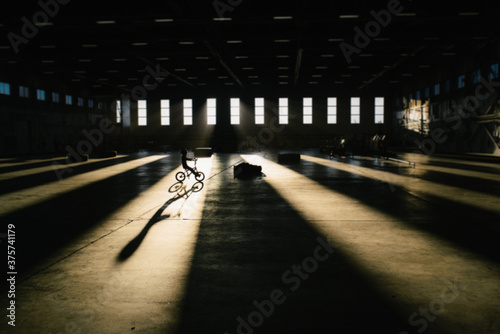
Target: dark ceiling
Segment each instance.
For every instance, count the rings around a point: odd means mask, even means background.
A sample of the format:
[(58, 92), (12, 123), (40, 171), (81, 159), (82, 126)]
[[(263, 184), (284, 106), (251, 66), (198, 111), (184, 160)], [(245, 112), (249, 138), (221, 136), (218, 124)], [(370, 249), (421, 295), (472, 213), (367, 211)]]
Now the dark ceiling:
[[(186, 90), (209, 90), (231, 87), (262, 91), (279, 88), (313, 90), (317, 87), (340, 87), (358, 90), (380, 87), (399, 87), (405, 82), (427, 74), (435, 75), (444, 67), (452, 67), (465, 60), (480, 57), (497, 57), (490, 51), (499, 38), (497, 1), (454, 2), (453, 6), (429, 1), (404, 0), (399, 3), (395, 1), (286, 1), (224, 0), (186, 1), (176, 0), (154, 1), (97, 1), (59, 0), (68, 3), (54, 6), (55, 0), (16, 2), (13, 9), (2, 12), (0, 30), (3, 37), (0, 44), (1, 76), (13, 81), (34, 78), (43, 83), (56, 83), (85, 89), (95, 95), (117, 94), (142, 84), (150, 66), (163, 79), (162, 86)], [(376, 23), (372, 10), (378, 13), (393, 5), (398, 13), (384, 18), (391, 21), (383, 26)], [(362, 30), (369, 28), (372, 35), (369, 41), (355, 41), (356, 27)], [(349, 63), (342, 50), (341, 45), (359, 49), (352, 51)], [(38, 20), (35, 32), (23, 26)], [(43, 9), (40, 3), (50, 3), (49, 9)], [(148, 85), (155, 85), (154, 80), (145, 80)], [(43, 12), (52, 10), (53, 18)], [(16, 54), (12, 40), (19, 50)]]

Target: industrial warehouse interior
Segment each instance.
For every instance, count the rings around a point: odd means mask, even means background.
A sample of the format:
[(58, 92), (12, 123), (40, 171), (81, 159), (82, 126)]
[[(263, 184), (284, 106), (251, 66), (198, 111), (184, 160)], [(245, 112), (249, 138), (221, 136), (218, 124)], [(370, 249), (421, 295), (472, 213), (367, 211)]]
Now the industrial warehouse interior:
[(164, 0), (143, 2), (44, 0), (14, 3), (0, 14), (0, 242), (4, 260), (0, 304), (3, 311), (0, 333), (78, 334), (167, 333), (271, 334), (292, 333), (500, 333), (500, 76), (499, 3), (492, 1), (442, 3), (405, 0), (357, 1)]

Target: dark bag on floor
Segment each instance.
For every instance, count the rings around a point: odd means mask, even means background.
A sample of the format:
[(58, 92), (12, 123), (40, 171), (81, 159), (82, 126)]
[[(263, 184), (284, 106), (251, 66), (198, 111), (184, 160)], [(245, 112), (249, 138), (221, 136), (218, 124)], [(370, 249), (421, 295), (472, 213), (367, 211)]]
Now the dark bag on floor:
[(244, 179), (256, 177), (261, 176), (262, 172), (262, 166), (252, 165), (248, 163), (242, 163), (235, 166), (234, 167), (234, 177), (237, 178)]

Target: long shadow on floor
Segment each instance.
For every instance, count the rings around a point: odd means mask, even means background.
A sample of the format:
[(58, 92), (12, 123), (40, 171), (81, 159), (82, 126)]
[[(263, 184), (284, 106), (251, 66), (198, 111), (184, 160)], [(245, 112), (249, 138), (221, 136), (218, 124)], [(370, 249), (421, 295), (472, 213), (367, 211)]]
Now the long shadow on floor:
[(20, 276), (33, 266), (52, 254), (56, 254), (60, 248), (74, 240), (80, 235), (96, 225), (103, 219), (151, 187), (163, 178), (170, 171), (178, 167), (178, 161), (173, 162), (169, 159), (161, 159), (156, 161), (96, 183), (91, 184), (71, 192), (60, 195), (52, 199), (12, 213), (0, 218), (0, 223), (3, 227), (14, 223), (17, 237), (16, 244), (17, 271)]
[[(428, 170), (419, 171), (419, 163), (415, 169), (405, 164), (400, 164), (388, 163), (382, 159), (377, 161), (369, 160), (348, 159), (333, 158), (342, 163), (364, 167), (389, 173), (387, 177), (389, 180), (391, 174), (414, 177), (438, 184), (453, 186), (459, 184), (462, 188), (494, 195), (500, 195), (500, 181), (477, 178), (463, 175), (456, 175), (440, 171)], [(498, 169), (475, 166), (465, 166), (468, 168), (463, 168), (464, 165), (458, 164), (449, 164), (447, 168), (465, 169), (471, 171), (480, 172), (488, 169), (487, 173), (494, 174), (498, 174)], [(323, 156), (317, 154), (314, 155), (327, 160), (329, 156)], [(427, 162), (426, 165), (436, 165), (433, 163), (429, 164)]]
[(155, 213), (140, 233), (125, 246), (119, 254), (117, 260), (118, 262), (122, 262), (128, 259), (138, 248), (153, 225), (160, 221), (170, 218), (170, 215), (163, 215), (163, 212), (173, 203), (179, 200), (184, 199), (185, 202), (193, 193), (201, 191), (204, 185), (202, 182), (196, 182), (188, 189), (182, 182), (178, 182), (170, 187), (169, 192), (171, 193), (175, 193), (175, 195), (165, 202)]
[(70, 167), (69, 169), (61, 169), (57, 171), (53, 170), (36, 174), (18, 177), (12, 179), (0, 180), (0, 195), (33, 187), (56, 181), (80, 174), (123, 163), (137, 158), (137, 156), (128, 156), (113, 159), (109, 159), (88, 163), (84, 162), (78, 165)]
[[(391, 302), (392, 296), (382, 295), (364, 274), (362, 268), (357, 268), (341, 249), (333, 248), (330, 255), (327, 242), (335, 243), (318, 235), (316, 230), (292, 209), (263, 179), (244, 181), (235, 180), (229, 173), (223, 173), (209, 181), (203, 216), (182, 306), (177, 333), (274, 333), (398, 333), (408, 327), (407, 315), (398, 316)], [(229, 166), (229, 157), (221, 156), (222, 162)]]
[[(37, 159), (35, 158), (32, 160), (40, 160), (33, 163), (33, 161), (29, 162), (29, 159), (24, 160), (20, 159), (15, 159), (1, 163), (0, 164), (0, 173), (4, 173), (29, 169), (48, 166), (52, 165), (54, 163), (59, 164), (63, 164), (67, 161), (65, 157), (58, 158), (41, 158)], [(9, 165), (16, 162), (16, 165)]]
[(498, 225), (499, 215), (473, 206), (455, 202), (444, 198), (426, 195), (424, 199), (417, 197), (397, 188), (392, 188), (384, 182), (365, 178), (359, 175), (337, 170), (332, 168), (304, 161), (299, 164), (284, 166), (301, 174), (339, 193), (346, 195), (363, 203), (377, 210), (390, 215), (415, 229), (428, 232), (453, 242), (459, 247), (478, 254), (493, 261), (500, 261), (500, 250), (497, 245), (500, 235)]

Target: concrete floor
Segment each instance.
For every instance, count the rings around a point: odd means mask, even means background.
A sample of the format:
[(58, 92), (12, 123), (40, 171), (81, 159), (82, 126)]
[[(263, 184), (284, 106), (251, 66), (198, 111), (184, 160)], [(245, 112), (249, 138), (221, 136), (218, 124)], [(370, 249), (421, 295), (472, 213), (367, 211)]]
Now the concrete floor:
[[(278, 165), (276, 153), (256, 154), (216, 154), (198, 161), (198, 167), (208, 176), (202, 184), (193, 181), (177, 183), (174, 176), (180, 168), (179, 153), (158, 155), (143, 153), (71, 165), (71, 169), (54, 169), (52, 160), (19, 161), (0, 159), (0, 212), (2, 249), (6, 249), (6, 224), (15, 224), (16, 242), (15, 328), (4, 315), (0, 330), (4, 333), (289, 333), (500, 333), (500, 267), (499, 262), (500, 164), (440, 157), (422, 157), (408, 154), (401, 157), (416, 162), (416, 169), (400, 163), (366, 157), (336, 157), (332, 159), (315, 151), (302, 151), (300, 165)], [(243, 160), (262, 166), (265, 176), (252, 180), (234, 180), (232, 165)], [(8, 286), (3, 285), (0, 306), (7, 316), (9, 303)]]

